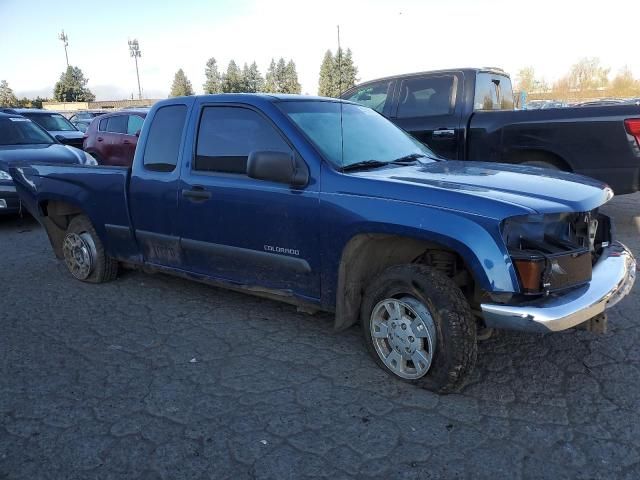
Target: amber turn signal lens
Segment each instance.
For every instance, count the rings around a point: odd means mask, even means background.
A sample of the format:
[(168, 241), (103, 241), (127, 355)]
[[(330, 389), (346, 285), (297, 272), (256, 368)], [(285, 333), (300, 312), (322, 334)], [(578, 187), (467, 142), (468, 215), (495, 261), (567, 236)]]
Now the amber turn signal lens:
[(539, 292), (541, 289), (541, 280), (544, 267), (544, 261), (540, 260), (513, 260), (523, 289), (526, 293)]

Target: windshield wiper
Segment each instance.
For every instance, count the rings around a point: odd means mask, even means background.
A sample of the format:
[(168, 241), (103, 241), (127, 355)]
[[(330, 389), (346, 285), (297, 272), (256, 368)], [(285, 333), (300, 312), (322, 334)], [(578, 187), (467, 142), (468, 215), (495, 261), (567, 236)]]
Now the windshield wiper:
[(424, 158), (428, 157), (424, 154), (418, 153), (413, 153), (395, 159), (388, 163), (401, 164), (406, 163), (410, 163), (420, 158)]
[(361, 161), (350, 164), (343, 167), (341, 171), (349, 171), (361, 169), (376, 168), (388, 165), (409, 165), (421, 158), (426, 158), (426, 155), (419, 153), (412, 153), (389, 161), (369, 160)]
[(342, 171), (351, 171), (361, 169), (375, 168), (387, 165), (391, 162), (387, 162), (375, 160), (364, 160), (366, 161), (361, 161), (350, 164), (342, 167)]

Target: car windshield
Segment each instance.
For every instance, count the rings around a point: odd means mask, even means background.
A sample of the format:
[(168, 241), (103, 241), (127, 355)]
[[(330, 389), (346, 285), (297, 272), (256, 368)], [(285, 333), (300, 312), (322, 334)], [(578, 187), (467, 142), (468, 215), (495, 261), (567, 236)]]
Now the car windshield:
[(0, 119), (0, 145), (6, 146), (7, 145), (45, 144), (50, 144), (54, 143), (52, 138), (38, 126), (28, 119), (20, 117), (5, 117)]
[(24, 112), (22, 115), (31, 119), (48, 131), (75, 131), (77, 130), (66, 118), (59, 114), (55, 113), (50, 114), (32, 113)]
[(395, 160), (422, 157), (438, 158), (426, 146), (419, 142), (372, 109), (363, 106), (346, 103), (323, 101), (287, 101), (278, 105), (284, 112), (302, 131), (326, 159), (339, 168), (343, 168), (364, 162), (382, 162), (389, 163)]

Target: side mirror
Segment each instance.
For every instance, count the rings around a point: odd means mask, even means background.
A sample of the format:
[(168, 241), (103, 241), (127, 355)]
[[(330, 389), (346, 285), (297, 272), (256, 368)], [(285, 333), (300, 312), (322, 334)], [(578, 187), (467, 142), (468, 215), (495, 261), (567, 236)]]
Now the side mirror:
[(67, 142), (66, 138), (64, 136), (60, 135), (55, 135), (55, 139), (59, 142), (63, 144), (66, 144)]
[(141, 132), (141, 130), (139, 129), (133, 134), (137, 137), (139, 137)]
[(255, 151), (250, 153), (247, 162), (247, 175), (252, 178), (271, 181), (296, 186), (303, 186), (307, 184), (309, 173), (306, 164), (294, 154), (288, 152), (266, 151)]

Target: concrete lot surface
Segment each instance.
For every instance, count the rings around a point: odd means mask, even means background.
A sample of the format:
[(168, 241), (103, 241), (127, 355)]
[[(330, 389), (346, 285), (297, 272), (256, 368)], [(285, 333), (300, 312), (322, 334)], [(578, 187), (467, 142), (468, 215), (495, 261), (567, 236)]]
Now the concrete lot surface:
[[(640, 287), (610, 312), (610, 333), (599, 336), (579, 330), (547, 335), (501, 333), (480, 344), (478, 366), (469, 385), (458, 395), (439, 396), (392, 379), (375, 366), (362, 344), (359, 327), (338, 335), (332, 331), (332, 316), (299, 314), (293, 307), (166, 276), (127, 271), (115, 282), (96, 286), (74, 281), (53, 255), (44, 232), (34, 221), (0, 218), (0, 479), (298, 479), (307, 477), (397, 479), (460, 478), (523, 478), (640, 479)], [(616, 218), (619, 237), (640, 255), (640, 194), (616, 198), (605, 210)]]

